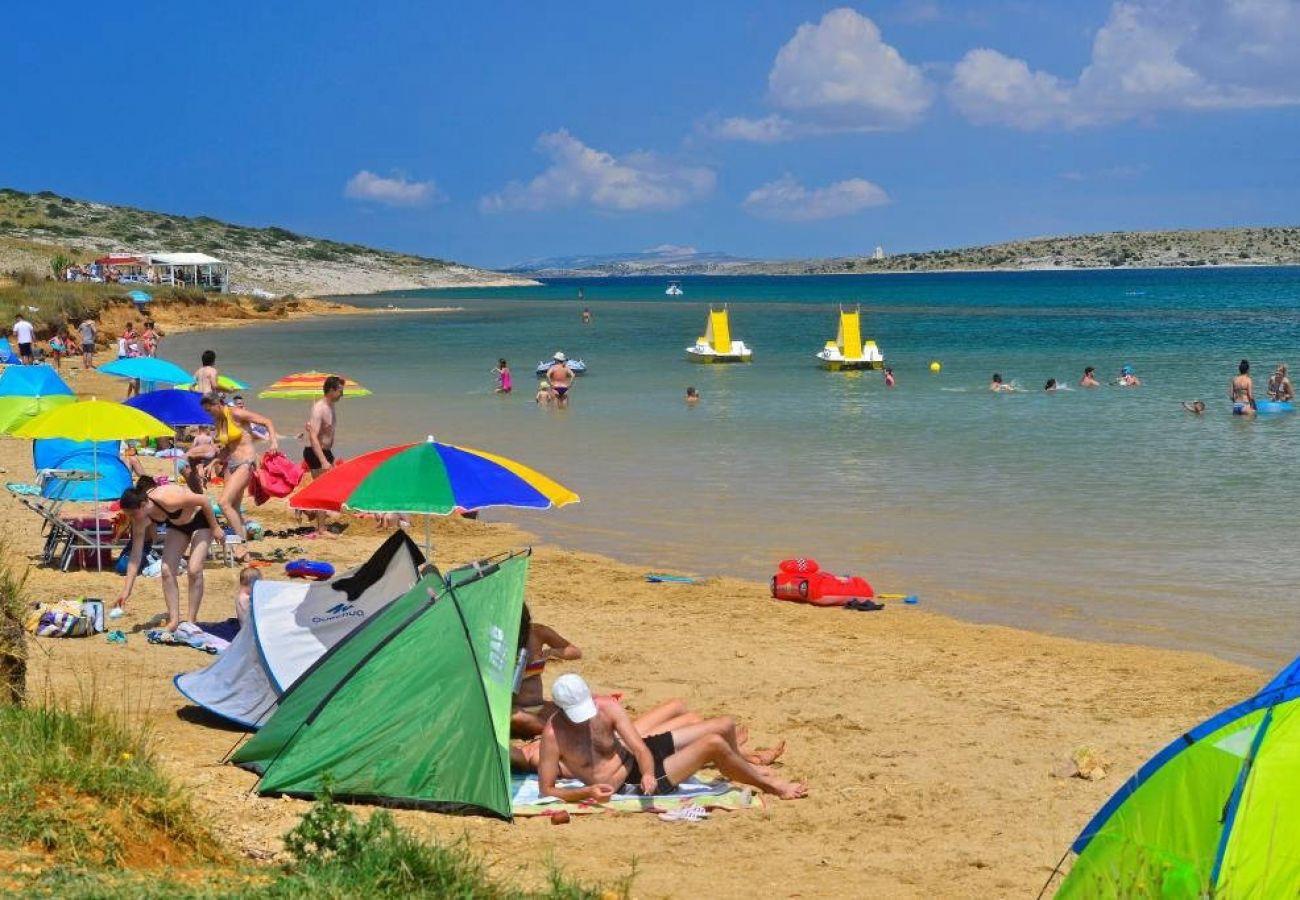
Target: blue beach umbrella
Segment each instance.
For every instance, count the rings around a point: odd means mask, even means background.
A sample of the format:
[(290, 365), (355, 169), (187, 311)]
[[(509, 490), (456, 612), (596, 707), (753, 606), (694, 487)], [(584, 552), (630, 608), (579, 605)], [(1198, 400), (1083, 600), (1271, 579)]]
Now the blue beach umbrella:
[(213, 419), (202, 407), (200, 395), (191, 391), (172, 389), (164, 389), (144, 393), (126, 400), (125, 404), (148, 414), (168, 425), (175, 428), (194, 425), (213, 425)]
[(0, 432), (10, 432), (55, 407), (74, 402), (76, 398), (71, 388), (48, 366), (11, 366), (0, 377)]
[(88, 480), (70, 480), (47, 478), (42, 484), (42, 495), (47, 498), (55, 498), (66, 501), (98, 502), (101, 498), (118, 497), (133, 481), (130, 471), (117, 455), (119, 442), (115, 441), (90, 442), (61, 439), (38, 439), (33, 442), (33, 465), (36, 470), (53, 469), (92, 473), (95, 477)]
[(129, 292), (128, 295), (135, 304), (142, 304), (150, 302), (152, 299), (151, 295), (144, 291), (136, 289)]
[(135, 357), (116, 360), (99, 368), (101, 373), (117, 377), (140, 380), (146, 382), (158, 382), (172, 384), (177, 384), (191, 380), (191, 374), (165, 359), (150, 357)]

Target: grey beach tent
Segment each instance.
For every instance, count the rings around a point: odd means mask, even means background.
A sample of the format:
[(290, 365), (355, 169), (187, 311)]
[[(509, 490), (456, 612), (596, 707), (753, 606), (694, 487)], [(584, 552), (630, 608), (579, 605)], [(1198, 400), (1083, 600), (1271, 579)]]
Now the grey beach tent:
[(174, 677), (175, 687), (190, 701), (215, 714), (247, 728), (256, 729), (269, 717), (281, 695), (325, 652), (416, 584), (425, 559), (415, 543), (402, 531), (397, 531), (385, 541), (365, 564), (322, 582), (260, 580), (254, 585), (250, 605), (250, 621), (209, 667)]

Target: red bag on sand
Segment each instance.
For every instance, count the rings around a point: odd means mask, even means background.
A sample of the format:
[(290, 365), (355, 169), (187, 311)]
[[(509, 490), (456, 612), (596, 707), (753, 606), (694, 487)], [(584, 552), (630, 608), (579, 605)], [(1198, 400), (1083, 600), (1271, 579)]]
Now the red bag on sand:
[(259, 499), (259, 489), (267, 498), (274, 497), (281, 498), (289, 496), (298, 485), (302, 477), (302, 469), (278, 451), (272, 451), (264, 454), (259, 462), (253, 478), (254, 486), (254, 500), (257, 505), (264, 503), (266, 499)]

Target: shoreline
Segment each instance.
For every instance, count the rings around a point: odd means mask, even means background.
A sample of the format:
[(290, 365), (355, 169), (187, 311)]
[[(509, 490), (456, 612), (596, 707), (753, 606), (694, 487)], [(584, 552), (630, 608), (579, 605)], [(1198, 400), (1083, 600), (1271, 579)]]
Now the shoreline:
[[(574, 876), (597, 879), (626, 874), (635, 863), (634, 895), (664, 896), (706, 887), (720, 897), (750, 897), (756, 892), (832, 897), (851, 891), (875, 895), (987, 897), (1036, 891), (1079, 829), (1131, 771), (1176, 735), (1258, 687), (1271, 674), (1200, 653), (1068, 638), (1006, 626), (984, 625), (894, 602), (872, 615), (774, 601), (763, 582), (721, 577), (698, 585), (646, 584), (642, 567), (579, 549), (537, 542), (527, 596), (536, 616), (584, 648), (581, 662), (555, 665), (547, 677), (576, 669), (601, 690), (624, 690), (633, 709), (678, 696), (706, 714), (733, 714), (750, 727), (759, 743), (787, 740), (781, 775), (810, 783), (810, 798), (794, 802), (769, 801), (762, 811), (716, 814), (701, 826), (668, 826), (647, 815), (586, 816), (558, 829), (540, 819), (514, 823), (404, 811), (398, 821), (427, 837), (470, 840), (496, 872), (525, 886), (540, 887), (551, 856)], [(163, 769), (189, 789), (227, 846), (253, 860), (275, 860), (282, 836), (309, 804), (249, 796), (255, 776), (219, 762), (238, 735), (196, 711), (171, 686), (171, 676), (211, 662), (203, 653), (145, 643), (143, 625), (162, 606), (158, 581), (142, 578), (119, 626), (128, 632), (128, 645), (110, 645), (101, 637), (62, 640), (33, 638), (29, 684), (69, 699), (91, 693), (153, 731)], [(443, 568), (536, 540), (528, 531), (510, 524), (441, 519), (434, 521), (435, 559)], [(33, 598), (117, 595), (118, 575), (32, 569), (28, 589)], [(351, 518), (338, 539), (303, 542), (307, 554), (345, 567), (362, 562), (385, 535), (371, 523)], [(236, 570), (209, 564), (203, 620), (232, 616)], [(1053, 778), (1051, 772), (1080, 747), (1091, 747), (1111, 764), (1104, 779)], [(9, 496), (11, 553), (26, 555), (39, 546), (40, 521)], [(68, 382), (82, 394), (120, 395), (121, 380), (79, 371), (79, 363), (63, 366)], [(0, 441), (0, 465), (9, 480), (25, 480), (31, 469), (26, 441)], [(252, 513), (274, 529), (295, 524), (282, 500)], [(261, 539), (252, 545), (259, 552), (291, 547), (295, 539)], [(233, 319), (224, 328), (285, 319)]]

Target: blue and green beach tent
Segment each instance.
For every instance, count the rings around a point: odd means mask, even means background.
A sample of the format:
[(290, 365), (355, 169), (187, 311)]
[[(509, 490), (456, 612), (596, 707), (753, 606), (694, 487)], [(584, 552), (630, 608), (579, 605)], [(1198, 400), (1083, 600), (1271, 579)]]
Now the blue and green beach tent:
[(1216, 715), (1172, 742), (1128, 780), (1085, 827), (1071, 848), (1078, 856), (1056, 896), (1098, 898), (1145, 896), (1156, 897), (1272, 898), (1300, 896), (1300, 662), (1298, 658), (1251, 698)]
[(27, 422), (58, 406), (75, 402), (76, 398), (74, 392), (51, 367), (44, 365), (28, 366), (9, 366), (0, 377), (0, 432), (11, 432)]
[(327, 788), (341, 800), (448, 811), (472, 809), (511, 819), (511, 784), (508, 745), (509, 721), (529, 550), (451, 572), (445, 579), (435, 570), (325, 653), (280, 699), (276, 711), (257, 734), (233, 755), (233, 763), (261, 774), (257, 789), (261, 795), (317, 796)]

